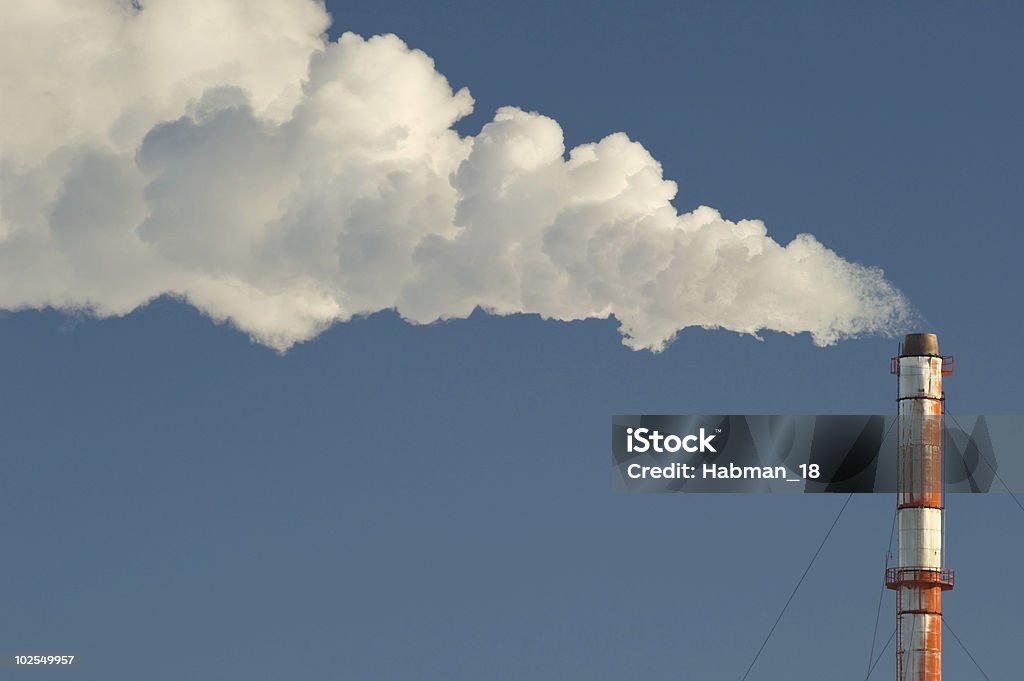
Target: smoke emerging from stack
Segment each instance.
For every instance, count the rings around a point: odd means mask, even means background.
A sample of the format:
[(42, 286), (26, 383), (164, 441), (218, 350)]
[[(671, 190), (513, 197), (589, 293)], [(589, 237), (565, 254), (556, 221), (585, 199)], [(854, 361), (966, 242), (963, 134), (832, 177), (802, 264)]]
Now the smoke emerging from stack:
[(123, 315), (161, 295), (179, 296), (215, 319), (229, 321), (259, 342), (283, 350), (353, 316), (392, 308), (414, 324), (467, 316), (477, 307), (499, 315), (534, 313), (557, 320), (615, 317), (628, 347), (659, 351), (686, 326), (809, 334), (822, 346), (850, 336), (901, 332), (911, 313), (908, 303), (879, 270), (846, 261), (807, 234), (780, 246), (757, 220), (728, 221), (708, 206), (680, 215), (671, 204), (677, 189), (647, 150), (620, 132), (565, 152), (562, 130), (552, 118), (510, 107), (500, 109), (475, 137), (462, 137), (451, 126), (472, 111), (473, 99), (465, 88), (455, 93), (429, 57), (394, 36), (323, 38), (330, 18), (315, 1), (293, 0), (50, 0), (2, 4), (0, 18), (0, 309), (53, 307), (88, 311), (98, 316)]

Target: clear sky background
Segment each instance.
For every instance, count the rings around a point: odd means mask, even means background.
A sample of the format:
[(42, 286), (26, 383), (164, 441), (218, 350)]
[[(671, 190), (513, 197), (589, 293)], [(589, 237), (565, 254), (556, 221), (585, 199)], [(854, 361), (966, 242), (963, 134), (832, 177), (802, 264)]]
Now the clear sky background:
[[(475, 313), (469, 320), (411, 327), (389, 312), (338, 326), (281, 356), (178, 302), (162, 299), (127, 317), (102, 321), (50, 311), (21, 311), (0, 318), (1, 525), (5, 542), (0, 649), (78, 653), (81, 669), (31, 673), (40, 678), (180, 680), (628, 679), (739, 680), (843, 501), (842, 496), (613, 495), (610, 482), (609, 416), (633, 413), (895, 413), (895, 384), (887, 369), (896, 339), (866, 339), (818, 349), (809, 338), (687, 330), (662, 355), (627, 350), (611, 320), (564, 323)], [(958, 366), (946, 389), (951, 413), (1022, 413), (1024, 396), (1015, 356), (1024, 342), (1019, 297), (1024, 287), (1019, 199), (1022, 182), (1021, 6), (1013, 3), (870, 3), (853, 8), (814, 3), (381, 2), (331, 3), (333, 34), (393, 32), (433, 57), (455, 88), (469, 86), (477, 107), (457, 128), (474, 135), (499, 106), (511, 104), (557, 118), (571, 147), (622, 130), (645, 145), (680, 187), (677, 209), (712, 204), (729, 219), (760, 218), (779, 242), (808, 230), (844, 257), (878, 267), (909, 297)], [(855, 496), (749, 679), (864, 679), (894, 502), (889, 495)], [(1019, 676), (1024, 515), (1005, 494), (950, 499), (947, 555), (958, 585), (945, 599), (948, 620), (993, 680)], [(950, 679), (982, 678), (948, 635), (945, 670)], [(885, 594), (879, 644), (894, 629), (894, 600)], [(871, 678), (893, 678), (892, 647)]]

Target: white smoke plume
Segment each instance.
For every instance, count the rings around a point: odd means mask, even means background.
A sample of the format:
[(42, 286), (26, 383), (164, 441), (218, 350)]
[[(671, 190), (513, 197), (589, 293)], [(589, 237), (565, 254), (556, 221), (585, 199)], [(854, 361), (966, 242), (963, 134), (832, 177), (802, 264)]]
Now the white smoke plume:
[(36, 0), (0, 4), (0, 309), (55, 308), (85, 310), (98, 316), (123, 315), (161, 295), (179, 296), (217, 320), (227, 320), (261, 343), (283, 350), (351, 317), (391, 308), (415, 324), (468, 316), (477, 307), (495, 314), (533, 313), (560, 320), (615, 316), (628, 347), (661, 350), (686, 326), (809, 334), (822, 346), (846, 337), (900, 331), (910, 306), (879, 270), (846, 261), (807, 234), (781, 246), (758, 220), (728, 221), (708, 206), (680, 215), (671, 203), (677, 188), (646, 149), (620, 132), (565, 152), (562, 130), (552, 118), (511, 107), (501, 108), (476, 136), (462, 137), (451, 126), (472, 111), (473, 99), (465, 88), (455, 93), (428, 56), (389, 34), (366, 39), (350, 33), (331, 43), (323, 37), (330, 20), (321, 4), (306, 0)]

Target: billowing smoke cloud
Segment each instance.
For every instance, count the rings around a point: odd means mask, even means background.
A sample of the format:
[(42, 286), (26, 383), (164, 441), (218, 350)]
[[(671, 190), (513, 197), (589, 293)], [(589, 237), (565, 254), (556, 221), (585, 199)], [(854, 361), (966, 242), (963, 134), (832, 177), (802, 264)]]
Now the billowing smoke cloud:
[(615, 316), (628, 347), (660, 350), (687, 326), (810, 334), (818, 345), (857, 335), (895, 332), (908, 320), (908, 303), (878, 270), (846, 261), (807, 234), (780, 246), (757, 220), (728, 221), (708, 206), (680, 215), (670, 203), (677, 191), (647, 150), (620, 132), (565, 152), (562, 129), (549, 117), (506, 106), (474, 137), (462, 137), (451, 127), (474, 106), (467, 89), (454, 92), (428, 56), (393, 36), (322, 38), (330, 20), (319, 3), (304, 0), (36, 0), (0, 5), (0, 309), (58, 306), (102, 315), (123, 315), (163, 294), (180, 296), (217, 320), (228, 320), (260, 342), (282, 350), (352, 316), (391, 308), (416, 324), (467, 316), (477, 307), (496, 314), (531, 313), (562, 320)]

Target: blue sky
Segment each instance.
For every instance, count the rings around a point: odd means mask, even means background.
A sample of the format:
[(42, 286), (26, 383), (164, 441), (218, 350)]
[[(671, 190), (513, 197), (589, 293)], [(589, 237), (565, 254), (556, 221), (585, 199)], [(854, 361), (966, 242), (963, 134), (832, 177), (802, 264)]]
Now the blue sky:
[[(0, 418), (5, 464), (0, 495), (7, 558), (0, 573), (8, 587), (0, 633), (5, 651), (69, 651), (83, 657), (80, 671), (39, 673), (41, 677), (183, 679), (739, 679), (841, 504), (840, 496), (612, 495), (608, 454), (610, 415), (635, 413), (894, 413), (895, 384), (887, 369), (897, 341), (874, 337), (817, 348), (806, 335), (763, 334), (763, 339), (689, 328), (661, 355), (623, 348), (614, 320), (543, 321), (533, 315), (487, 316), (413, 327), (388, 311), (337, 326), (281, 355), (167, 297), (126, 317), (102, 320), (48, 310), (8, 312), (0, 321)], [(727, 219), (759, 218), (782, 244), (806, 231), (849, 260), (878, 267), (906, 294), (958, 366), (946, 389), (951, 413), (1021, 413), (1024, 396), (1012, 357), (1024, 338), (1017, 297), (1023, 287), (1017, 195), (1021, 182), (1020, 8), (1010, 3), (837, 7), (808, 3), (446, 3), (380, 2), (361, 6), (330, 3), (332, 34), (391, 32), (430, 55), (455, 88), (469, 86), (477, 104), (456, 129), (475, 135), (501, 105), (514, 105), (556, 118), (570, 147), (622, 130), (643, 144), (678, 184), (677, 209), (714, 205)], [(749, 679), (864, 678), (894, 500), (880, 495), (854, 498)], [(950, 499), (947, 550), (958, 588), (945, 598), (948, 620), (992, 679), (1015, 672), (1023, 513), (1004, 494)], [(948, 636), (945, 669), (950, 678), (981, 678)], [(894, 626), (892, 598), (886, 593), (879, 633), (883, 642)], [(891, 649), (871, 678), (892, 677)]]

